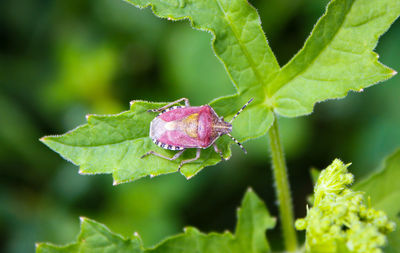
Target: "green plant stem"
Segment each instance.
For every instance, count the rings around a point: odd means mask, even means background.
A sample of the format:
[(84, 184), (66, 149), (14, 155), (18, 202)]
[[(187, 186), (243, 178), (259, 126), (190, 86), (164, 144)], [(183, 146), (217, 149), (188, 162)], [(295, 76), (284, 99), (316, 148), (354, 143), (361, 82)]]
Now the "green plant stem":
[(279, 204), (280, 219), (281, 221), (284, 240), (286, 250), (290, 252), (296, 251), (297, 247), (297, 240), (296, 233), (294, 227), (294, 220), (292, 202), (287, 173), (284, 155), (283, 150), (280, 139), (277, 120), (276, 115), (273, 124), (269, 131), (269, 137), (272, 156), (272, 164), (275, 183), (276, 188), (276, 193)]

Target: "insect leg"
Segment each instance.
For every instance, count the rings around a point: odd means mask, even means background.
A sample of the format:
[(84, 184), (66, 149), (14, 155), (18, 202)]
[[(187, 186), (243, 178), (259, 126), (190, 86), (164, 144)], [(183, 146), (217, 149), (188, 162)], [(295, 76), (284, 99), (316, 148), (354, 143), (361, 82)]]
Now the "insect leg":
[(180, 99), (179, 99), (168, 104), (162, 107), (161, 108), (148, 110), (148, 112), (159, 112), (164, 110), (172, 106), (173, 105), (178, 103), (182, 101), (185, 101), (185, 105), (186, 107), (190, 106), (189, 100), (186, 98), (182, 98)]
[(172, 158), (171, 156), (171, 158), (155, 152), (156, 151), (150, 151), (145, 154), (139, 158), (141, 158), (141, 159), (151, 154), (152, 154), (159, 157), (172, 161), (172, 160), (176, 160), (181, 154), (182, 156), (182, 154), (185, 149), (178, 151)]
[(213, 145), (215, 152), (219, 154), (221, 158), (221, 161), (225, 160), (225, 157), (224, 159), (223, 154), (221, 150), (220, 151), (218, 147), (215, 142)]
[(199, 147), (196, 152), (196, 156), (193, 158), (181, 161), (180, 165), (179, 166), (178, 171), (179, 173), (181, 168), (184, 164), (192, 162), (199, 159), (200, 157), (201, 150)]

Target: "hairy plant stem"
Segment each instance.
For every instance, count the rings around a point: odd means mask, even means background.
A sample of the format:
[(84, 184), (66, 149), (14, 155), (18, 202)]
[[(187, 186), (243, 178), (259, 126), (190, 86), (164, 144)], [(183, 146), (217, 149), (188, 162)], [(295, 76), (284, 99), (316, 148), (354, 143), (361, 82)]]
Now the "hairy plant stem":
[(297, 247), (297, 238), (296, 233), (294, 227), (294, 219), (291, 195), (290, 190), (285, 161), (283, 150), (280, 139), (277, 120), (276, 115), (273, 124), (269, 131), (269, 136), (272, 158), (272, 163), (275, 185), (276, 193), (279, 205), (280, 218), (283, 234), (284, 239), (285, 247), (287, 251), (292, 252), (296, 251)]

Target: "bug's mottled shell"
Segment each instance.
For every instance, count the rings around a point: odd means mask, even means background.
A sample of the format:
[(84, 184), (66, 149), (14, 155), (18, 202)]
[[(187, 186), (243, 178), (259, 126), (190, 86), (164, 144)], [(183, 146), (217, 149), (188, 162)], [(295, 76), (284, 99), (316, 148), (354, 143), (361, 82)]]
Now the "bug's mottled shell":
[(150, 125), (150, 136), (154, 142), (156, 144), (165, 149), (180, 150), (187, 148), (208, 148), (220, 135), (215, 129), (215, 127), (221, 120), (209, 104), (197, 107), (171, 107), (154, 118)]

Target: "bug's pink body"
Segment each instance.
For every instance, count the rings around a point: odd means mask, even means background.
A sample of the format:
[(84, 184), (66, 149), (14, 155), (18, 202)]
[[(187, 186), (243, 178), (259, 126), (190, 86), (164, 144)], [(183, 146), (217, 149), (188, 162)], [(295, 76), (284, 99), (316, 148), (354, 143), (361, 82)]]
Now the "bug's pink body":
[[(186, 148), (207, 148), (217, 139), (218, 135), (215, 130), (215, 123), (219, 122), (219, 117), (209, 105), (203, 105), (205, 106), (193, 107), (174, 107), (167, 111), (162, 113), (151, 122), (150, 131), (150, 136), (156, 144), (164, 148), (175, 150), (178, 150)], [(227, 126), (225, 130), (231, 130), (231, 126)]]
[[(190, 148), (197, 148), (196, 157), (180, 161), (178, 172), (184, 164), (197, 161), (200, 157), (201, 150), (213, 145), (215, 150), (220, 156), (222, 161), (225, 159), (222, 152), (214, 142), (222, 135), (227, 135), (240, 146), (246, 154), (246, 149), (233, 137), (230, 134), (232, 127), (231, 123), (239, 114), (253, 99), (250, 99), (236, 114), (229, 122), (225, 122), (223, 118), (218, 116), (211, 106), (206, 105), (195, 107), (190, 106), (188, 98), (181, 98), (160, 108), (148, 110), (148, 112), (162, 112), (152, 120), (150, 126), (150, 136), (155, 144), (165, 149), (174, 150), (181, 150), (172, 157), (168, 157), (154, 151), (150, 151), (140, 157), (143, 158), (152, 154), (159, 157), (172, 161), (181, 156), (185, 149)], [(185, 106), (171, 106), (185, 100)]]

